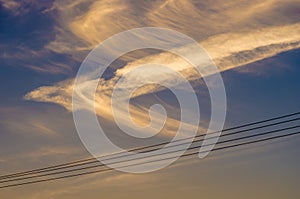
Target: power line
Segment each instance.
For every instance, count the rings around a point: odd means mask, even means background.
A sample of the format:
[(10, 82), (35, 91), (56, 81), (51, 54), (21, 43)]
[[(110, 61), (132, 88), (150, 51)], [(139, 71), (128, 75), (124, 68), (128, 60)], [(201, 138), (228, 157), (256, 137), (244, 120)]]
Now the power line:
[[(116, 169), (135, 166), (152, 163), (166, 160), (176, 158), (176, 156), (174, 157), (170, 157), (162, 159), (154, 160), (141, 163), (138, 163), (129, 165), (121, 166), (117, 168), (108, 168), (103, 170), (99, 170), (86, 172), (69, 175), (58, 177), (51, 178), (33, 181), (26, 182), (1, 186), (0, 189), (25, 185), (39, 183), (44, 182), (51, 181), (68, 178), (97, 173), (109, 171)], [(300, 132), (293, 132), (295, 133), (290, 133), (288, 134), (275, 136), (258, 140), (251, 141), (234, 144), (227, 146), (212, 149), (211, 151), (219, 151), (223, 150), (237, 147), (256, 143), (272, 140), (278, 139), (280, 138), (292, 136), (300, 134)], [(194, 153), (185, 154), (180, 157), (186, 157), (200, 153), (198, 152), (192, 152)], [(199, 152), (202, 153), (206, 153), (210, 151), (202, 151), (204, 152)]]
[[(177, 152), (185, 151), (185, 148), (184, 150), (180, 149), (180, 150), (171, 151), (158, 154), (155, 154), (142, 157), (139, 157), (127, 160), (123, 160), (111, 163), (105, 165), (103, 164), (85, 167), (80, 168), (72, 169), (56, 172), (49, 173), (20, 178), (16, 178), (8, 180), (0, 181), (0, 185), (1, 184), (9, 182), (25, 180), (34, 178), (38, 178), (48, 176), (61, 174), (84, 170), (90, 169), (107, 166), (111, 166), (117, 164), (135, 160), (139, 160), (152, 157), (164, 155)], [(296, 125), (298, 126), (295, 126), (279, 129), (274, 130), (247, 136), (242, 137), (233, 139), (231, 139), (219, 142), (216, 144), (222, 144), (235, 141), (261, 136), (275, 133), (293, 129), (298, 128), (300, 127), (300, 125)], [(197, 149), (204, 146), (211, 146), (215, 144), (208, 144), (204, 145), (187, 148), (186, 151)], [(197, 140), (193, 143), (198, 142)]]
[[(24, 176), (41, 173), (75, 167), (91, 164), (95, 163), (99, 163), (99, 161), (94, 158), (90, 158), (88, 159), (87, 159), (75, 161), (68, 163), (51, 166), (38, 169), (31, 170), (2, 176), (0, 176), (0, 180), (19, 177)], [(264, 123), (276, 120), (294, 116), (300, 114), (300, 112), (296, 112), (294, 113), (285, 115), (265, 120), (255, 122), (242, 125), (225, 129), (224, 130), (210, 133), (211, 134), (215, 134), (232, 130)], [(232, 135), (258, 129), (272, 126), (286, 123), (299, 120), (300, 118), (294, 118), (296, 119), (292, 119), (262, 126), (239, 131), (222, 135), (220, 137)], [(157, 150), (158, 149), (152, 149), (151, 148), (162, 146), (167, 144), (170, 142), (163, 142), (165, 143), (161, 143), (153, 145), (128, 150), (128, 152), (134, 152), (146, 149), (150, 149), (152, 150), (150, 150), (144, 152), (149, 152)], [(126, 152), (119, 152), (117, 153), (111, 154), (99, 157), (95, 157), (98, 158), (108, 158), (102, 160), (109, 160), (119, 158), (123, 156), (117, 157), (109, 158), (111, 156), (124, 154)], [(182, 141), (190, 139), (198, 138), (206, 135), (208, 134), (202, 134), (194, 137), (185, 138), (173, 141), (173, 143)], [(173, 147), (185, 144), (187, 144), (188, 143), (184, 143), (182, 144), (174, 145), (168, 147)], [(215, 137), (206, 138), (209, 139), (218, 137), (220, 136)], [(204, 140), (202, 138), (202, 140), (198, 140), (197, 142), (202, 141)]]

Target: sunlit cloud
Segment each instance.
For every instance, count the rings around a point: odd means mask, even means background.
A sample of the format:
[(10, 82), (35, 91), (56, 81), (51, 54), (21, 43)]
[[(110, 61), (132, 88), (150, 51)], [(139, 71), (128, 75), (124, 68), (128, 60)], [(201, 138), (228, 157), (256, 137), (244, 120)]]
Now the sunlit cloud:
[[(88, 155), (83, 146), (76, 142), (67, 143), (76, 133), (71, 116), (72, 106), (72, 95), (74, 84), (74, 72), (85, 57), (92, 49), (114, 34), (133, 28), (155, 26), (172, 29), (188, 35), (195, 39), (207, 52), (221, 72), (229, 70), (238, 70), (246, 73), (261, 74), (256, 71), (261, 71), (259, 63), (250, 69), (245, 65), (254, 63), (300, 47), (299, 0), (293, 0), (261, 0), (209, 1), (179, 0), (132, 1), (126, 0), (57, 0), (42, 6), (40, 1), (32, 1), (0, 0), (1, 6), (14, 17), (22, 17), (17, 21), (23, 23), (26, 14), (32, 14), (31, 7), (23, 5), (34, 5), (53, 22), (46, 31), (39, 35), (35, 35), (40, 29), (25, 44), (14, 45), (15, 38), (8, 40), (4, 38), (0, 55), (2, 61), (16, 67), (24, 67), (31, 70), (51, 75), (62, 74), (68, 75), (68, 79), (46, 86), (41, 86), (27, 93), (23, 98), (31, 101), (52, 103), (62, 106), (68, 111), (67, 115), (56, 115), (56, 108), (54, 113), (44, 112), (38, 114), (30, 108), (25, 115), (20, 109), (5, 109), (1, 107), (0, 111), (4, 117), (0, 119), (1, 133), (11, 134), (18, 133), (18, 137), (8, 151), (2, 149), (0, 162), (3, 166), (2, 171), (7, 173), (25, 169), (34, 169), (38, 165), (50, 165), (54, 162), (65, 162), (84, 158)], [(175, 182), (176, 187), (180, 187), (184, 184), (187, 191), (198, 190), (193, 192), (198, 193), (202, 184), (210, 180), (209, 172), (211, 168), (198, 164), (193, 170), (188, 167), (198, 160), (183, 161), (166, 169), (171, 174), (165, 175), (165, 170), (149, 175), (140, 176), (136, 175), (115, 173), (91, 175), (64, 181), (27, 187), (23, 198), (61, 198), (88, 197), (92, 194), (101, 194), (104, 189), (115, 191), (116, 187), (123, 191), (134, 190), (147, 190), (159, 189), (173, 193), (173, 187), (167, 188), (163, 186), (166, 179)], [(197, 80), (201, 77), (191, 65), (176, 55), (167, 52), (145, 53), (136, 59), (130, 55), (121, 58), (124, 64), (113, 72), (110, 78), (100, 79), (95, 99), (96, 114), (109, 126), (114, 122), (111, 109), (111, 95), (115, 85), (120, 78), (140, 65), (148, 63), (158, 63), (169, 67), (182, 74), (186, 79), (199, 86)], [(180, 122), (177, 116), (181, 113), (178, 108), (156, 98), (156, 93), (165, 88), (155, 85), (149, 85), (141, 88), (133, 94), (134, 100), (130, 106), (131, 115), (136, 123), (146, 126), (149, 122), (148, 107), (144, 96), (163, 105), (167, 109), (168, 117), (163, 132), (164, 138), (169, 138), (174, 136)], [(244, 159), (237, 162), (235, 156), (245, 156), (243, 149), (225, 156), (221, 154), (207, 159), (214, 161), (229, 159), (228, 165), (245, 164)], [(250, 153), (256, 155), (274, 148), (273, 144), (250, 149)], [(84, 94), (97, 79), (93, 79), (92, 82), (87, 82), (78, 90), (79, 94)], [(171, 85), (174, 81), (174, 77), (170, 75), (155, 77)], [(184, 183), (178, 180), (183, 172), (193, 176)], [(3, 196), (19, 198), (19, 192), (13, 189)], [(90, 95), (85, 98), (87, 104), (94, 104), (94, 95)], [(205, 132), (205, 125), (200, 125), (199, 133)], [(122, 117), (126, 116), (123, 109), (117, 113)], [(187, 46), (183, 46), (189, 53), (193, 54), (192, 50)], [(148, 73), (144, 77), (153, 78), (153, 74)], [(20, 152), (14, 153), (9, 151), (16, 148)], [(26, 142), (18, 138), (25, 136)], [(197, 182), (195, 178), (206, 179)], [(187, 168), (178, 170), (183, 165)], [(131, 86), (130, 82), (124, 86)], [(61, 56), (67, 58), (62, 60)], [(215, 183), (213, 178), (211, 184)], [(280, 146), (285, 144), (281, 142)]]
[[(102, 41), (116, 33), (133, 28), (148, 26), (157, 26), (177, 30), (193, 37), (208, 53), (221, 71), (232, 69), (251, 63), (271, 57), (279, 53), (299, 48), (300, 34), (300, 24), (291, 17), (282, 21), (273, 19), (277, 15), (285, 15), (286, 10), (276, 12), (281, 7), (289, 9), (296, 5), (293, 0), (284, 2), (272, 0), (261, 2), (257, 1), (253, 2), (240, 0), (234, 3), (212, 3), (208, 2), (196, 3), (192, 1), (146, 1), (136, 5), (128, 1), (78, 1), (55, 1), (52, 6), (47, 12), (59, 11), (60, 15), (55, 18), (55, 38), (48, 42), (41, 51), (29, 51), (35, 56), (42, 58), (49, 52), (54, 52), (58, 54), (66, 54), (79, 61), (93, 48)], [(111, 107), (111, 94), (117, 81), (124, 75), (141, 64), (150, 63), (157, 63), (165, 65), (182, 74), (187, 80), (194, 81), (200, 77), (193, 68), (181, 58), (173, 54), (165, 52), (159, 52), (155, 54), (146, 54), (142, 57), (134, 61), (125, 62), (123, 67), (116, 69), (112, 78), (99, 80), (96, 98), (96, 111), (98, 116), (113, 122)], [(72, 111), (72, 96), (74, 79), (73, 78), (48, 86), (42, 86), (30, 92), (23, 97), (27, 100), (55, 103), (65, 107), (68, 111)], [(146, 125), (149, 121), (148, 111), (144, 104), (132, 104), (130, 108), (132, 117), (141, 125)], [(74, 66), (56, 63), (48, 63), (54, 67), (39, 67), (38, 64), (29, 66), (34, 70), (55, 73), (72, 70)], [(180, 121), (175, 117), (181, 111), (172, 106), (175, 111), (169, 116), (164, 131), (165, 135), (173, 135)], [(135, 93), (134, 97), (151, 94), (160, 91), (163, 87), (153, 86), (144, 86)], [(158, 77), (165, 82), (172, 82), (173, 76)], [(80, 92), (86, 92), (91, 82), (85, 82)], [(90, 95), (85, 99), (88, 104), (94, 103), (94, 96)], [(33, 128), (43, 129), (40, 123), (34, 123)], [(187, 52), (194, 53), (188, 46), (182, 46)], [(51, 129), (44, 130), (51, 136)], [(7, 54), (5, 58), (15, 58), (11, 55)], [(203, 131), (203, 127), (199, 127), (199, 131)], [(263, 17), (264, 21), (256, 20)], [(123, 109), (119, 114), (124, 114)]]
[[(265, 28), (258, 30), (243, 32), (230, 33), (222, 34), (210, 37), (206, 40), (200, 43), (206, 50), (218, 67), (220, 71), (231, 69), (271, 57), (279, 53), (300, 47), (300, 24), (293, 24), (284, 26)], [(110, 97), (116, 83), (122, 76), (138, 66), (149, 63), (158, 63), (167, 66), (180, 73), (187, 79), (191, 81), (200, 78), (194, 68), (181, 58), (171, 53), (164, 52), (153, 55), (150, 55), (132, 62), (127, 63), (124, 67), (116, 70), (115, 76), (107, 80), (100, 78), (96, 100), (96, 107), (100, 116), (105, 117), (111, 114), (109, 109), (110, 105)], [(27, 94), (24, 99), (46, 102), (51, 102), (59, 104), (63, 106), (70, 111), (72, 111), (71, 102), (73, 87), (73, 80), (71, 79), (59, 83), (53, 86), (47, 86), (41, 87)], [(133, 97), (137, 97), (143, 95), (156, 92), (163, 88), (155, 86), (145, 86), (138, 91)], [(155, 77), (163, 82), (172, 84), (174, 76), (165, 76)], [(80, 86), (82, 94), (89, 90), (89, 85), (94, 83), (95, 79)], [(94, 104), (93, 94), (85, 98), (86, 103)], [(188, 47), (182, 47), (187, 52), (193, 55), (193, 50)], [(153, 78), (150, 73), (140, 74), (148, 76), (143, 78)], [(134, 82), (131, 81), (127, 83), (128, 89), (132, 86)], [(140, 108), (135, 113), (139, 117)], [(212, 73), (208, 70), (206, 76)], [(135, 79), (138, 81), (138, 77)]]

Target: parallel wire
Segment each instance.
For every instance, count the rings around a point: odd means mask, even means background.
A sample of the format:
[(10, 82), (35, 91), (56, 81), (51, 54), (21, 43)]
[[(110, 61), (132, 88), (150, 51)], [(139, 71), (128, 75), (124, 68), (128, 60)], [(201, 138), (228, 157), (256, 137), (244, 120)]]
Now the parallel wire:
[[(116, 169), (124, 168), (129, 167), (142, 165), (172, 159), (178, 157), (176, 156), (172, 157), (169, 157), (161, 159), (148, 161), (146, 162), (131, 164), (122, 166), (115, 168), (109, 168), (100, 170), (85, 172), (69, 175), (44, 179), (26, 182), (1, 186), (0, 185), (0, 189), (25, 185), (39, 183), (44, 182), (51, 181), (68, 178), (97, 173), (110, 171)], [(211, 150), (199, 152), (202, 153), (206, 153), (212, 151), (218, 151), (237, 147), (256, 143), (272, 140), (290, 136), (299, 135), (300, 131), (298, 132), (290, 133), (288, 134), (275, 136), (258, 140), (251, 141), (239, 143), (217, 148)], [(199, 154), (200, 153), (198, 152), (194, 152), (192, 153), (184, 154), (180, 157), (187, 157), (193, 155)], [(200, 147), (202, 146), (198, 146), (198, 148)]]
[[(22, 172), (20, 172), (12, 174), (0, 176), (0, 180), (20, 177), (47, 172), (70, 168), (86, 165), (100, 162), (94, 158), (90, 158), (88, 159), (87, 159), (75, 161), (68, 163), (51, 166)], [(264, 123), (276, 120), (294, 116), (300, 114), (300, 112), (296, 112), (294, 113), (285, 115), (265, 120), (259, 121), (238, 126), (225, 129), (221, 131), (218, 131), (210, 133), (209, 134), (215, 134), (224, 132), (241, 128), (250, 126)], [(96, 157), (97, 159), (104, 158), (103, 161), (115, 159), (117, 158), (130, 156), (136, 154), (128, 154), (124, 156), (115, 157), (109, 158), (111, 156), (117, 155), (121, 155), (127, 152), (134, 152), (155, 147), (157, 147), (165, 145), (169, 143), (170, 142), (166, 142), (138, 148), (136, 148), (123, 152), (120, 152), (99, 157)], [(222, 135), (221, 134), (220, 137), (232, 135), (244, 132), (258, 129), (272, 126), (286, 123), (294, 121), (300, 120), (300, 118), (294, 118), (296, 119), (292, 119), (262, 126), (239, 131)], [(194, 137), (185, 138), (173, 141), (173, 143), (196, 138), (202, 137), (208, 134), (202, 134)], [(169, 148), (185, 144), (188, 144), (186, 143), (181, 143), (183, 144), (173, 145), (164, 148)], [(157, 150), (158, 149), (150, 149), (152, 150), (144, 151), (144, 153), (149, 152)], [(208, 139), (212, 139), (220, 136), (216, 136), (214, 137), (206, 138)], [(204, 139), (200, 140), (196, 141), (198, 142), (203, 141)]]
[[(30, 176), (28, 177), (16, 178), (8, 180), (0, 181), (0, 184), (17, 181), (43, 177), (48, 176), (62, 174), (67, 173), (84, 170), (97, 168), (100, 167), (109, 166), (130, 161), (139, 160), (158, 156), (165, 155), (172, 153), (181, 152), (186, 150), (187, 151), (199, 148), (199, 146), (195, 146), (197, 147), (191, 147), (187, 149), (183, 149), (172, 151), (165, 152), (146, 156), (133, 158), (131, 159), (114, 162), (107, 164), (103, 164), (85, 167), (73, 169), (66, 170), (57, 172), (53, 172), (39, 175)], [(279, 129), (256, 134), (242, 137), (239, 138), (231, 139), (219, 142), (216, 144), (222, 144), (235, 141), (251, 138), (270, 134), (287, 130), (295, 129), (300, 127), (300, 125), (296, 125), (298, 126), (295, 126)], [(207, 144), (205, 145), (201, 145), (200, 147), (212, 146), (215, 144)], [(198, 141), (194, 141), (193, 143), (200, 141), (199, 139)]]

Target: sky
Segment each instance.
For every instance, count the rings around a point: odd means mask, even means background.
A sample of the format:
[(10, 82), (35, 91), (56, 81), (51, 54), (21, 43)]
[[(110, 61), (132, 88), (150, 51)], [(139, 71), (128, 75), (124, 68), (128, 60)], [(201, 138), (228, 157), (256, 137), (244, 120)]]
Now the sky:
[[(72, 112), (72, 95), (74, 80), (81, 64), (90, 51), (114, 34), (134, 28), (151, 27), (166, 28), (180, 32), (192, 38), (204, 48), (221, 73), (226, 91), (227, 101), (225, 128), (299, 111), (300, 107), (299, 79), (300, 71), (300, 7), (299, 0), (270, 0), (258, 1), (234, 0), (230, 1), (216, 0), (211, 1), (191, 0), (98, 0), (53, 0), (31, 1), (0, 0), (0, 82), (0, 175), (52, 165), (92, 157), (81, 141), (74, 124)], [(254, 198), (271, 199), (282, 198), (297, 199), (300, 194), (299, 188), (300, 180), (299, 135), (265, 143), (256, 144), (218, 152), (213, 152), (203, 159), (195, 157), (182, 158), (162, 170), (144, 174), (133, 174), (114, 171), (68, 179), (0, 190), (0, 199), (17, 198), (31, 199), (38, 198), (52, 199), (85, 198), (175, 198)], [(198, 98), (201, 111), (201, 120), (198, 129), (199, 133), (208, 127), (210, 113), (210, 104), (208, 91), (202, 78), (197, 76), (189, 64), (173, 54), (154, 50), (140, 50), (122, 56), (110, 66), (104, 77), (99, 81), (96, 97), (96, 113), (101, 124), (110, 131), (116, 142), (126, 148), (130, 148), (171, 139), (180, 121), (178, 103), (170, 91), (160, 87), (144, 87), (135, 95), (131, 105), (131, 112), (136, 122), (144, 125), (149, 122), (148, 109), (153, 103), (160, 102), (167, 106), (168, 116), (166, 126), (157, 137), (141, 142), (126, 140), (112, 118), (109, 107), (113, 88), (119, 78), (139, 65), (151, 62), (165, 64), (183, 74), (184, 78), (191, 82)], [(167, 76), (162, 80), (171, 81), (172, 77)], [(154, 77), (150, 72), (147, 77)]]

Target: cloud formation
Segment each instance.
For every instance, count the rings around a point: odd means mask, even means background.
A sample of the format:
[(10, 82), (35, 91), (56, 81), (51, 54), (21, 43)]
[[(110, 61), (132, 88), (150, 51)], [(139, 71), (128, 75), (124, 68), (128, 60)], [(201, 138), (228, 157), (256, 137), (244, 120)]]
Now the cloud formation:
[[(274, 56), (280, 53), (300, 47), (300, 24), (297, 19), (298, 13), (287, 17), (286, 13), (294, 10), (298, 6), (296, 1), (290, 0), (282, 2), (277, 0), (253, 1), (237, 0), (233, 3), (221, 1), (214, 2), (180, 1), (140, 1), (138, 5), (132, 1), (122, 1), (118, 0), (110, 1), (105, 0), (93, 2), (79, 0), (71, 2), (54, 1), (52, 9), (61, 12), (61, 17), (55, 39), (45, 47), (57, 53), (65, 53), (73, 56), (83, 57), (85, 51), (93, 48), (101, 42), (116, 33), (133, 28), (148, 26), (156, 26), (173, 29), (193, 37), (208, 53), (221, 71), (232, 69)], [(110, 105), (110, 97), (116, 83), (122, 76), (141, 64), (156, 63), (166, 65), (180, 73), (189, 81), (199, 79), (199, 75), (187, 62), (173, 54), (166, 52), (159, 52), (155, 53), (145, 53), (136, 60), (128, 55), (121, 58), (125, 64), (115, 70), (114, 75), (108, 79), (100, 78), (96, 100), (97, 113), (104, 118), (112, 120)], [(69, 79), (50, 86), (44, 86), (30, 92), (24, 97), (28, 100), (56, 103), (71, 111), (71, 104), (74, 79)], [(139, 118), (140, 124), (149, 120), (143, 105), (132, 105), (132, 114)], [(135, 93), (135, 97), (160, 91), (162, 87), (150, 85), (144, 87)], [(172, 82), (172, 76), (156, 77), (165, 82)], [(82, 85), (82, 93), (89, 89), (89, 81)], [(86, 103), (94, 103), (93, 96), (85, 96)], [(182, 46), (187, 51), (194, 52), (187, 46)], [(173, 124), (179, 121), (175, 120), (170, 123), (169, 129)], [(130, 88), (132, 82), (127, 84)]]
[[(49, 72), (53, 74), (74, 71), (90, 50), (109, 37), (116, 33), (133, 28), (155, 26), (176, 30), (190, 36), (207, 48), (211, 56), (220, 58), (220, 55), (228, 45), (220, 45), (220, 42), (238, 47), (242, 41), (244, 46), (256, 44), (255, 52), (241, 49), (231, 56), (218, 61), (220, 65), (241, 65), (249, 60), (258, 60), (291, 49), (298, 48), (298, 43), (288, 43), (287, 39), (294, 40), (295, 31), (299, 31), (299, 11), (299, 3), (295, 0), (288, 0), (284, 1), (276, 0), (255, 1), (237, 0), (230, 2), (225, 2), (220, 0), (203, 2), (191, 0), (171, 0), (139, 1), (139, 3), (129, 0), (107, 0), (95, 1), (87, 0), (39, 2), (28, 0), (21, 2), (12, 0), (0, 2), (4, 9), (8, 10), (12, 15), (28, 27), (28, 23), (32, 21), (32, 17), (40, 19), (42, 24), (48, 23), (47, 28), (37, 22), (34, 30), (28, 29), (38, 35), (31, 38), (27, 36), (25, 38), (32, 41), (21, 44), (9, 44), (25, 55), (23, 56), (16, 54), (14, 62), (11, 50), (5, 45), (0, 47), (6, 49), (1, 57), (12, 65), (23, 65), (40, 72)], [(286, 40), (274, 38), (276, 46), (270, 46), (266, 49), (261, 47), (272, 44), (270, 40), (278, 31), (282, 33), (281, 29), (290, 30), (294, 26), (293, 35), (287, 34), (283, 36)], [(44, 63), (41, 58), (56, 60), (56, 61)], [(263, 41), (266, 37), (269, 43), (257, 43), (256, 39)], [(3, 18), (7, 23), (11, 23), (9, 18)], [(68, 56), (62, 60), (57, 55)], [(28, 57), (35, 61), (28, 61)], [(282, 41), (284, 46), (280, 45)]]
[[(298, 24), (267, 28), (246, 32), (229, 33), (213, 36), (200, 43), (208, 53), (221, 71), (223, 71), (241, 66), (273, 56), (279, 53), (300, 47), (300, 23)], [(163, 52), (158, 54), (146, 56), (145, 57), (135, 61), (127, 63), (124, 67), (120, 68), (115, 71), (115, 76), (109, 80), (101, 79), (99, 83), (98, 93), (104, 94), (108, 97), (113, 90), (114, 86), (121, 76), (127, 73), (131, 70), (141, 65), (149, 63), (157, 63), (168, 66), (174, 70), (180, 72), (189, 80), (194, 80), (200, 77), (198, 76), (196, 71), (185, 61), (181, 58), (173, 54), (167, 52)], [(57, 103), (63, 106), (69, 110), (71, 110), (71, 100), (73, 80), (70, 79), (59, 83), (53, 86), (40, 87), (38, 89), (27, 94), (25, 98), (31, 100), (51, 102)], [(148, 87), (146, 90), (140, 91), (140, 95), (151, 93), (157, 91), (158, 87)], [(168, 77), (163, 78), (160, 79), (168, 79)], [(289, 38), (285, 36), (289, 34)], [(187, 46), (185, 50), (189, 50)], [(103, 104), (103, 96), (101, 102)]]

